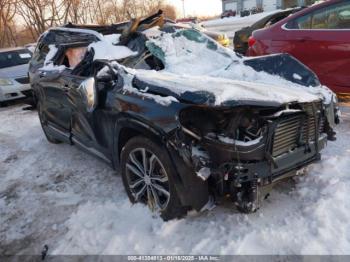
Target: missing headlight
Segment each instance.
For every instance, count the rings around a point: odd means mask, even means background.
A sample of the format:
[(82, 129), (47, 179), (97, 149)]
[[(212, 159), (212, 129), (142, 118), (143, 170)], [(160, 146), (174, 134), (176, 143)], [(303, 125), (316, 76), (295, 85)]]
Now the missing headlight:
[(194, 108), (189, 108), (181, 112), (180, 119), (181, 124), (185, 132), (198, 140), (202, 137), (207, 137), (225, 142), (225, 139), (220, 139), (220, 137), (230, 139), (234, 141), (236, 140), (244, 142), (255, 140), (262, 136), (265, 124), (263, 118), (260, 117), (257, 110), (243, 108), (235, 109), (211, 109), (192, 107)]

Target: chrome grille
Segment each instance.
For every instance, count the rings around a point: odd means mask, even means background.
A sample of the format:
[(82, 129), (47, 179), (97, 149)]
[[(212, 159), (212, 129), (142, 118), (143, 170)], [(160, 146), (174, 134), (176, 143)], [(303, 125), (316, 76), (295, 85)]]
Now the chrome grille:
[(298, 146), (298, 142), (299, 138), (301, 121), (302, 121), (302, 116), (300, 115), (295, 115), (297, 116), (290, 117), (279, 122), (275, 130), (274, 141), (273, 143), (272, 154), (275, 157), (295, 148)]

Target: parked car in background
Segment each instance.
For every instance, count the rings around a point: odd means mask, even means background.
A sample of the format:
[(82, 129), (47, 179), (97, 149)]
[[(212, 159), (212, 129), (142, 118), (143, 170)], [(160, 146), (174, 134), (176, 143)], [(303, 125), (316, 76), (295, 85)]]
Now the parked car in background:
[(250, 10), (244, 9), (246, 10), (242, 10), (240, 13), (240, 16), (243, 17), (251, 15), (250, 14)]
[(253, 56), (280, 53), (289, 53), (305, 64), (317, 74), (322, 84), (328, 86), (335, 92), (340, 94), (345, 93), (350, 93), (350, 1), (346, 0), (331, 0), (312, 6), (284, 19), (268, 28), (254, 31), (249, 41), (248, 55)]
[(224, 11), (221, 15), (221, 19), (225, 18), (230, 17), (236, 16), (236, 11), (232, 10), (228, 10)]
[(32, 57), (32, 53), (28, 49), (19, 47), (15, 48), (0, 49), (0, 103), (4, 103), (11, 100), (28, 97), (31, 96), (31, 88), (29, 84), (28, 71), (28, 63)]
[(250, 9), (250, 14), (255, 14), (264, 12), (263, 8), (259, 7), (254, 7)]
[[(297, 175), (297, 171), (320, 158), (320, 152), (326, 145), (327, 139), (333, 139), (337, 113), (334, 96), (329, 89), (321, 87), (316, 75), (297, 60), (287, 55), (253, 58), (248, 59), (236, 56), (232, 50), (224, 48), (215, 41), (198, 30), (183, 28), (165, 21), (161, 12), (143, 20), (135, 19), (126, 25), (94, 26), (72, 25), (51, 29), (40, 38), (29, 69), (31, 83), (38, 99), (38, 112), (41, 125), (48, 140), (53, 143), (65, 142), (75, 145), (108, 162), (111, 166), (120, 168), (125, 189), (131, 201), (143, 203), (167, 220), (186, 215), (187, 211), (193, 209), (200, 211), (210, 209), (222, 199), (230, 197), (239, 210), (247, 213), (256, 211), (272, 186), (282, 179)], [(289, 68), (293, 68), (299, 77), (294, 77)]]
[(234, 39), (234, 50), (239, 53), (245, 55), (248, 49), (248, 40), (250, 36), (251, 36), (253, 31), (258, 30), (256, 29), (266, 28), (274, 24), (290, 15), (299, 11), (303, 8), (300, 7), (296, 7), (298, 8), (295, 8), (284, 10), (268, 15), (265, 17), (256, 22), (252, 25), (251, 26), (245, 27), (240, 30), (235, 32)]
[[(225, 47), (229, 47), (230, 45), (230, 40), (226, 33), (213, 31), (208, 30), (200, 24), (192, 24), (191, 22), (190, 27), (191, 27), (202, 32), (206, 35), (212, 38), (223, 46)], [(178, 23), (177, 27), (179, 25)]]

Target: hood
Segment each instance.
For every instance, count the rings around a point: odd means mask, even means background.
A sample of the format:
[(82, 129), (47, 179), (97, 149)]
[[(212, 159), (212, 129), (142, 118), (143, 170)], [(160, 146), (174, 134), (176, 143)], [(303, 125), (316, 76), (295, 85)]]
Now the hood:
[(304, 103), (307, 102), (319, 101), (320, 97), (305, 91), (304, 88), (291, 88), (290, 85), (274, 85), (252, 82), (205, 76), (178, 75), (165, 72), (145, 71), (138, 70), (133, 81), (133, 86), (143, 92), (165, 96), (171, 96), (182, 102), (215, 106), (230, 106), (249, 105), (272, 106), (280, 106), (284, 104), (296, 102)]
[(0, 78), (15, 78), (20, 77), (27, 76), (28, 72), (28, 68), (29, 66), (28, 64), (25, 64), (21, 65), (10, 67), (0, 69)]

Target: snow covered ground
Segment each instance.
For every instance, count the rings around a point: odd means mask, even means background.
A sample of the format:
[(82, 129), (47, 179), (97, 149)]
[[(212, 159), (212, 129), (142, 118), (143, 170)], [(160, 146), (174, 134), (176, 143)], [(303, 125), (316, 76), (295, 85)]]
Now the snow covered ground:
[(276, 12), (281, 10), (275, 10), (273, 11), (260, 13), (244, 17), (239, 16), (220, 19), (216, 19), (207, 21), (201, 23), (204, 27), (211, 31), (214, 31), (223, 32), (227, 34), (229, 38), (233, 38), (234, 37), (234, 33), (244, 27), (249, 26), (253, 24), (257, 21), (268, 15)]
[(159, 218), (153, 217), (146, 207), (139, 204), (132, 206), (124, 192), (120, 176), (107, 165), (69, 145), (64, 144), (56, 145), (49, 144), (42, 133), (36, 112), (24, 111), (18, 105), (0, 109), (0, 254), (39, 254), (44, 244), (49, 245), (49, 254), (247, 254), (350, 254), (350, 175), (350, 107), (342, 107), (343, 119), (338, 129), (338, 141), (329, 143), (323, 154), (323, 160), (311, 166), (307, 176), (280, 184), (273, 190), (270, 198), (263, 203), (262, 209), (251, 215), (239, 214), (229, 202), (209, 212), (190, 215), (184, 219), (164, 222)]

